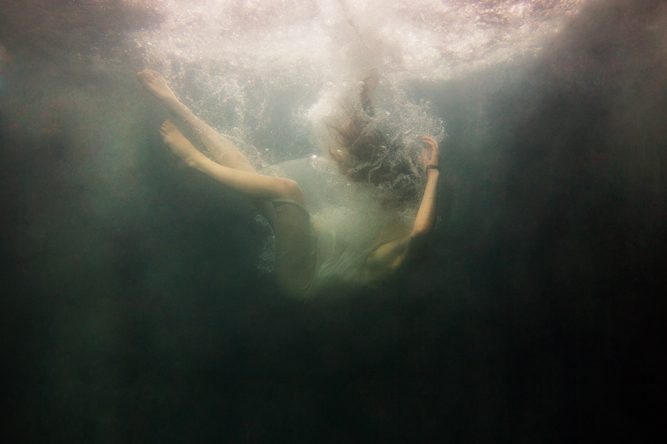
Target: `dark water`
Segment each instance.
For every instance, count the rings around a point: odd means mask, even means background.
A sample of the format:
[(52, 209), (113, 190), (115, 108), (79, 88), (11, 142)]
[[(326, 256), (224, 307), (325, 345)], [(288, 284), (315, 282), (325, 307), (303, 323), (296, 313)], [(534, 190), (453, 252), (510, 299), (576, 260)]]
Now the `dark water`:
[[(164, 116), (143, 96), (132, 75), (143, 63), (129, 55), (113, 69), (94, 65), (95, 56), (114, 57), (121, 33), (159, 21), (151, 12), (120, 7), (102, 11), (91, 2), (34, 2), (0, 7), (0, 41), (12, 56), (5, 59), (0, 88), (0, 122), (2, 214), (4, 395), (13, 439), (37, 442), (318, 442), (442, 440), (446, 442), (654, 442), (664, 420), (665, 294), (667, 131), (667, 10), (661, 1), (599, 1), (576, 18), (536, 60), (507, 63), (456, 80), (413, 85), (414, 97), (430, 97), (449, 130), (440, 190), (439, 224), (426, 260), (380, 287), (360, 290), (339, 288), (306, 303), (282, 296), (267, 276), (258, 275), (254, 264), (263, 233), (253, 222), (253, 208), (247, 201), (180, 167), (165, 153), (155, 129)], [(49, 31), (55, 22), (78, 29), (77, 39)]]

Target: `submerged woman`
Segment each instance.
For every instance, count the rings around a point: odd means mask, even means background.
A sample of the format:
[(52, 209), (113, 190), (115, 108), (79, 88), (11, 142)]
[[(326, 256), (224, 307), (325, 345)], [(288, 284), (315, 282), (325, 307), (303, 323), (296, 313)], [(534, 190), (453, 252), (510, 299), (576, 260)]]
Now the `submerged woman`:
[[(338, 240), (333, 226), (333, 235), (311, 220), (302, 188), (292, 179), (259, 173), (239, 148), (200, 119), (179, 100), (164, 78), (155, 71), (145, 70), (138, 73), (138, 79), (170, 112), (173, 118), (162, 123), (161, 133), (166, 144), (188, 165), (256, 201), (272, 226), (275, 237), (275, 275), (280, 286), (292, 294), (305, 295), (313, 292), (326, 277), (361, 283), (373, 281), (396, 271), (417, 249), (434, 226), (436, 196), (439, 173), (439, 147), (433, 136), (424, 136), (419, 139), (422, 151), (418, 160), (394, 155), (396, 140), (388, 138), (370, 124), (374, 112), (369, 93), (378, 79), (372, 76), (362, 83), (358, 103), (340, 123), (328, 125), (331, 137), (328, 151), (341, 173), (350, 180), (380, 191), (377, 195), (385, 222), (359, 245)], [(377, 214), (360, 207), (356, 212), (356, 225), (373, 225), (374, 221), (363, 219)], [(407, 225), (401, 221), (401, 211), (419, 202), (414, 219)], [(207, 151), (216, 161), (203, 154), (200, 149)]]

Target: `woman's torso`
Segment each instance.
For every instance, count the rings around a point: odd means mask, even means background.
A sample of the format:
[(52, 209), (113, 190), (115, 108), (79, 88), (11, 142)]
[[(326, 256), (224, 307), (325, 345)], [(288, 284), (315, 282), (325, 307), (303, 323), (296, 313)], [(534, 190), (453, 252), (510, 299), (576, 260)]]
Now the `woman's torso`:
[(409, 219), (415, 214), (409, 210), (401, 211), (386, 208), (378, 198), (377, 194), (371, 186), (352, 182), (338, 172), (335, 164), (326, 158), (314, 157), (280, 163), (264, 169), (261, 173), (288, 178), (296, 181), (302, 189), (305, 197), (305, 206), (308, 211), (317, 242), (317, 259), (312, 286), (316, 287), (333, 280), (362, 283), (372, 280), (372, 276), (365, 272), (366, 257), (382, 244), (406, 236), (409, 231)]

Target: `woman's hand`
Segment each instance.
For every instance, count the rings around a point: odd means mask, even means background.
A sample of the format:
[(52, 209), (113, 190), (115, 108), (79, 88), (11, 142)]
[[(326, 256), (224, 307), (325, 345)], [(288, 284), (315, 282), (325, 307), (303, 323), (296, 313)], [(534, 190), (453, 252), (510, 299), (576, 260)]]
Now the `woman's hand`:
[(422, 165), (427, 171), (431, 169), (438, 169), (439, 165), (439, 147), (437, 141), (433, 137), (429, 136), (422, 136), (421, 139), (427, 147), (422, 150), (421, 157)]

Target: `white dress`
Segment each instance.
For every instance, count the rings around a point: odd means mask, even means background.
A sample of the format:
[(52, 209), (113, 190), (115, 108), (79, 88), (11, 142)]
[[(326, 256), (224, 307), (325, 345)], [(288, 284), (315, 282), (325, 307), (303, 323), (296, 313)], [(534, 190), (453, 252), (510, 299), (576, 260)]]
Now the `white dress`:
[(317, 260), (312, 287), (316, 287), (325, 282), (336, 280), (358, 283), (368, 282), (372, 278), (365, 272), (365, 263), (369, 254), (383, 242), (388, 241), (382, 237), (389, 227), (395, 227), (398, 219), (403, 225), (415, 213), (398, 214), (383, 207), (372, 186), (352, 182), (339, 172), (334, 162), (325, 158), (313, 156), (313, 157), (284, 162), (266, 168), (260, 173), (295, 180), (303, 190), (306, 208), (316, 234), (317, 244)]

